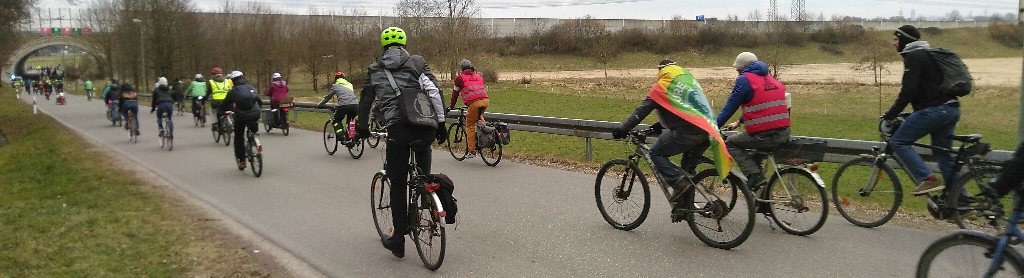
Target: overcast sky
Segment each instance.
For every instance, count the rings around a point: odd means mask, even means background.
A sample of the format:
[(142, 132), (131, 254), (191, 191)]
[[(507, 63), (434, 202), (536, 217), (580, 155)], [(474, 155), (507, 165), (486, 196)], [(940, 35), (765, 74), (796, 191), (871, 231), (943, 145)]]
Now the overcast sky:
[[(484, 17), (530, 17), (553, 18), (579, 18), (587, 15), (603, 19), (670, 19), (674, 16), (690, 19), (698, 15), (721, 18), (734, 15), (745, 21), (751, 12), (756, 10), (765, 15), (769, 9), (769, 0), (519, 0), (515, 1), (501, 0), (476, 0)], [(1016, 13), (1019, 1), (1013, 0), (805, 0), (805, 10), (815, 18), (822, 14), (827, 20), (835, 15), (870, 18), (899, 16), (901, 12), (904, 17), (943, 17), (955, 9), (965, 16)], [(307, 14), (310, 8), (342, 10), (359, 9), (370, 15), (390, 15), (399, 0), (256, 0), (284, 13)], [(223, 0), (192, 0), (203, 11), (215, 11), (224, 4)], [(70, 8), (65, 0), (40, 0), (40, 9)], [(778, 0), (778, 14), (789, 17), (792, 0)], [(245, 2), (232, 0), (233, 4)], [(76, 0), (85, 3), (89, 0)]]

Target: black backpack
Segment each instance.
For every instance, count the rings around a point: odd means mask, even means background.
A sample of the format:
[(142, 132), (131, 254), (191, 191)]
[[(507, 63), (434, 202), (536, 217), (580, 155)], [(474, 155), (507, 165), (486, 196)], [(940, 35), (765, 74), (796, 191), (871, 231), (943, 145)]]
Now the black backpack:
[(972, 90), (972, 79), (967, 67), (956, 53), (951, 50), (943, 48), (931, 48), (926, 51), (933, 59), (939, 67), (943, 76), (943, 80), (939, 87), (943, 94), (952, 95), (959, 97), (967, 96)]
[(446, 214), (445, 219), (446, 224), (454, 224), (456, 221), (456, 215), (458, 211), (457, 203), (457, 199), (452, 196), (454, 189), (454, 184), (451, 179), (444, 174), (438, 173), (434, 174), (430, 174), (432, 181), (440, 184), (441, 188), (436, 192)]

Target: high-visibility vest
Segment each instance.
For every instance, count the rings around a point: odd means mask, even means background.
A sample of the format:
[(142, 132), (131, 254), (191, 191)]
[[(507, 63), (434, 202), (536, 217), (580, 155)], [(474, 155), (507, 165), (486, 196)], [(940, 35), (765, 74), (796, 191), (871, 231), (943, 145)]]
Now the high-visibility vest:
[(213, 100), (222, 100), (226, 98), (228, 92), (233, 86), (231, 80), (227, 79), (222, 82), (218, 82), (211, 79), (209, 82), (212, 93), (211, 98)]
[(460, 95), (463, 100), (464, 104), (468, 105), (472, 102), (481, 99), (488, 98), (483, 78), (474, 72), (470, 74), (460, 74), (459, 78), (462, 78), (464, 87), (460, 89)]
[(785, 90), (785, 86), (769, 75), (761, 76), (751, 73), (744, 73), (744, 75), (750, 83), (752, 87), (754, 95), (750, 102), (741, 105), (743, 112), (742, 117), (745, 131), (749, 134), (754, 134), (774, 129), (786, 127), (790, 127), (790, 119), (786, 103)]

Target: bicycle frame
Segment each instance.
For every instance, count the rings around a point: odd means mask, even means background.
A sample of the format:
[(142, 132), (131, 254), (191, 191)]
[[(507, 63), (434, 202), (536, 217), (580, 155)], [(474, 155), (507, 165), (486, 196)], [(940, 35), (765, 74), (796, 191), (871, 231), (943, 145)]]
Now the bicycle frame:
[[(974, 163), (975, 159), (966, 155), (962, 150), (967, 146), (967, 142), (962, 142), (960, 150), (954, 150), (915, 142), (910, 145), (937, 151), (946, 154), (955, 154), (954, 163), (950, 173), (954, 175), (960, 174), (965, 166), (969, 169), (975, 169)], [(878, 146), (872, 147), (872, 154), (862, 154), (861, 157), (872, 157), (875, 159), (874, 164), (878, 166), (886, 163), (891, 156), (899, 168), (917, 184), (921, 182), (914, 179), (907, 169), (904, 162), (898, 156), (894, 155), (893, 149), (889, 143), (886, 135), (882, 134), (884, 149)], [(874, 166), (872, 172), (864, 187), (860, 189), (859, 194), (863, 196), (868, 196), (872, 192), (877, 181), (879, 168)], [(939, 196), (947, 195), (944, 189), (936, 197), (929, 193), (921, 195), (926, 201), (929, 207), (937, 211), (940, 209), (949, 209), (946, 205), (939, 206), (935, 199), (944, 199)], [(943, 181), (946, 188), (952, 188), (955, 183), (959, 179), (947, 179)]]
[[(631, 163), (639, 166), (638, 158), (642, 158), (646, 163), (656, 179), (663, 193), (665, 194), (666, 200), (670, 201), (672, 195), (664, 178), (653, 166), (653, 162), (650, 157), (650, 147), (646, 143), (646, 134), (652, 130), (648, 130), (638, 131), (638, 135), (630, 136), (629, 141), (636, 145), (634, 152), (628, 156), (627, 160)], [(678, 164), (672, 164), (683, 173), (683, 178), (691, 181), (694, 185), (695, 192), (705, 196), (716, 196), (712, 193), (707, 191), (701, 186), (697, 186), (693, 181), (693, 175), (686, 171), (682, 171)], [(704, 212), (700, 209), (695, 209), (688, 205), (683, 209), (687, 212)], [(629, 189), (632, 190), (632, 182)]]
[[(783, 177), (778, 173), (788, 169), (798, 169), (809, 174), (814, 180), (819, 188), (825, 188), (824, 180), (821, 177), (816, 171), (817, 166), (812, 163), (796, 165), (780, 164), (776, 162), (771, 152), (756, 152), (754, 153), (766, 155), (767, 157), (762, 163), (766, 168), (770, 166), (775, 176), (780, 179)], [(730, 174), (734, 175), (745, 182), (749, 180), (735, 164), (730, 170)], [(786, 184), (787, 193), (795, 190), (794, 188), (790, 188), (794, 181), (790, 181)], [(765, 181), (769, 181), (768, 176)]]

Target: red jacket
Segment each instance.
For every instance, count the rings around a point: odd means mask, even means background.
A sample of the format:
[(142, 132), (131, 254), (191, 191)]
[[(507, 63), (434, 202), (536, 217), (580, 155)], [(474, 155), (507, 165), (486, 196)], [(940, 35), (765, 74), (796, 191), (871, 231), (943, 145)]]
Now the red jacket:
[(746, 133), (750, 134), (754, 134), (766, 131), (786, 127), (790, 127), (790, 120), (787, 106), (785, 100), (785, 87), (779, 82), (769, 75), (761, 76), (749, 72), (744, 74), (753, 89), (753, 98), (747, 103), (742, 105), (743, 113), (742, 118)]
[(465, 69), (455, 78), (454, 85), (457, 91), (453, 91), (449, 107), (454, 107), (456, 100), (460, 95), (463, 99), (463, 104), (468, 105), (476, 100), (489, 98), (486, 92), (484, 79), (472, 69)]
[(289, 90), (285, 81), (283, 80), (276, 80), (271, 82), (267, 91), (264, 95), (269, 96), (271, 97), (270, 103), (279, 103), (282, 98), (288, 97)]

